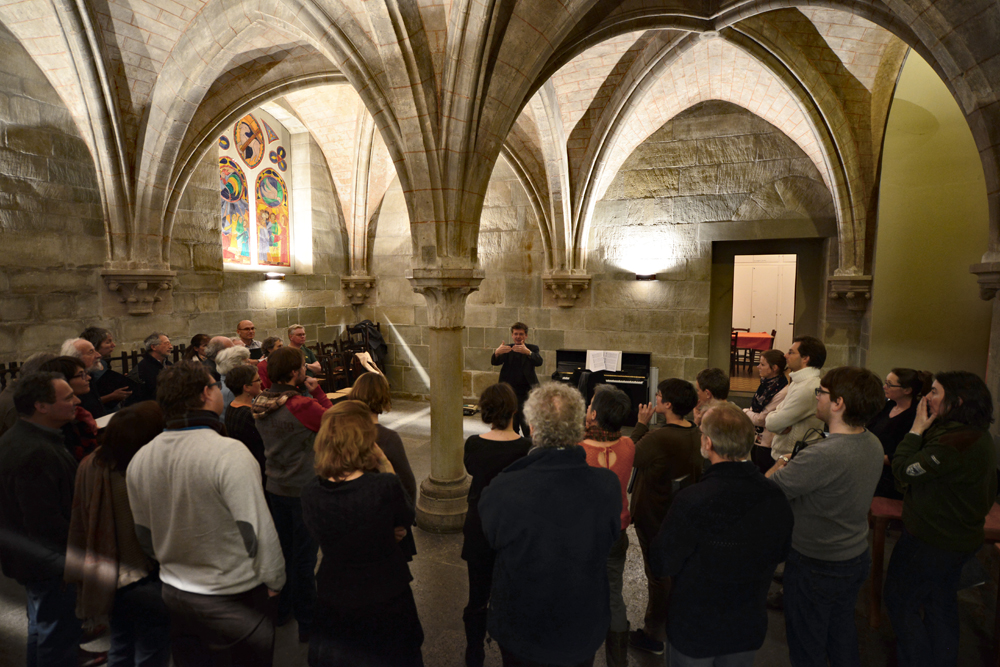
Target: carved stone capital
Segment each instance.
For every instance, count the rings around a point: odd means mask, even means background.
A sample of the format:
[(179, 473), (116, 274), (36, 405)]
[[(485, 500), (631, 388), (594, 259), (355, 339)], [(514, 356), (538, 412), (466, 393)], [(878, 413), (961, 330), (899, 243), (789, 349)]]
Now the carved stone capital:
[(1000, 289), (1000, 262), (988, 262), (971, 265), (969, 271), (976, 275), (980, 291), (980, 298), (984, 300), (992, 300)]
[(582, 292), (590, 287), (592, 276), (588, 275), (556, 274), (543, 276), (543, 285), (552, 293), (560, 307), (567, 308), (574, 306)]
[(171, 291), (176, 272), (164, 270), (116, 270), (108, 269), (101, 272), (102, 277), (109, 291), (113, 293), (118, 302), (124, 305), (128, 314), (133, 315), (147, 315), (153, 312), (154, 304), (163, 300), (165, 293)]
[(344, 276), (340, 279), (342, 288), (352, 305), (359, 306), (364, 304), (372, 293), (376, 285), (376, 278), (372, 276)]
[(828, 279), (830, 299), (844, 299), (849, 310), (856, 312), (864, 312), (871, 297), (871, 288), (873, 279), (871, 275), (856, 275), (852, 276), (835, 276)]
[(464, 326), (465, 302), (468, 295), (477, 289), (484, 277), (484, 272), (477, 269), (414, 269), (409, 272), (408, 278), (415, 292), (422, 294), (426, 298), (428, 309), (428, 323), (430, 327), (445, 329), (460, 328)]

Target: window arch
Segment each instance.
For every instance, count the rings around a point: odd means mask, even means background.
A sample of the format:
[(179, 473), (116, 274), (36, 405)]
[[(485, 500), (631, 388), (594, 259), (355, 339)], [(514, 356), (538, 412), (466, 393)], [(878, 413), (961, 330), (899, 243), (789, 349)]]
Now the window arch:
[(221, 238), (224, 268), (242, 269), (292, 270), (293, 228), (291, 217), (289, 170), (290, 135), (284, 126), (264, 111), (259, 109), (237, 120), (230, 133), (218, 137), (221, 211)]

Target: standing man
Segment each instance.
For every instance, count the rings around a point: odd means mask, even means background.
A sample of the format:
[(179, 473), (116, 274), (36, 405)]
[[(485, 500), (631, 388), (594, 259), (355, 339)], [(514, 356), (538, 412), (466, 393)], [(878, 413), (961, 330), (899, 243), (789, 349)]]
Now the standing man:
[(785, 355), (790, 378), (785, 399), (765, 420), (765, 428), (775, 434), (772, 440), (772, 457), (776, 460), (791, 455), (797, 442), (804, 439), (814, 439), (818, 434), (809, 434), (810, 429), (821, 433), (824, 421), (817, 416), (816, 393), (820, 385), (820, 378), (827, 354), (824, 344), (816, 338), (805, 336), (795, 338), (789, 350)]
[(19, 378), (14, 394), (14, 403), (20, 418), (0, 439), (0, 564), (5, 575), (16, 580), (26, 588), (28, 625), (27, 664), (32, 667), (77, 665), (81, 623), (75, 616), (76, 588), (63, 582), (63, 574), (77, 463), (66, 447), (61, 427), (73, 420), (79, 400), (61, 373), (39, 372)]
[(858, 593), (870, 570), (868, 513), (875, 488), (881, 476), (884, 454), (878, 438), (864, 428), (885, 403), (881, 380), (866, 368), (838, 367), (826, 373), (815, 392), (817, 417), (828, 425), (830, 435), (803, 448), (793, 459), (782, 455), (767, 474), (779, 486), (790, 502), (795, 519), (791, 547), (784, 569), (784, 605), (790, 661), (794, 667), (835, 665), (856, 667), (860, 662), (854, 614)]
[(244, 346), (248, 348), (251, 352), (250, 358), (254, 360), (260, 359), (262, 355), (262, 351), (260, 342), (255, 340), (255, 327), (252, 321), (248, 320), (241, 320), (238, 324), (237, 331), (238, 335)]
[(224, 405), (219, 385), (198, 361), (183, 361), (166, 369), (159, 380), (158, 399), (167, 421), (165, 431), (139, 450), (126, 469), (126, 481), (137, 537), (146, 554), (160, 563), (162, 597), (170, 613), (173, 661), (179, 667), (212, 664), (216, 654), (227, 653), (230, 664), (251, 667), (272, 666), (274, 634), (269, 601), (285, 584), (284, 564), (278, 539), (261, 487), (260, 467), (250, 452), (240, 441), (226, 437), (220, 417)]
[(173, 345), (165, 334), (155, 331), (144, 340), (144, 357), (137, 365), (136, 372), (140, 385), (133, 393), (131, 401), (133, 403), (149, 400), (156, 400), (158, 375), (170, 364), (168, 357), (173, 349)]
[(104, 416), (106, 411), (100, 395), (96, 389), (93, 381), (95, 373), (102, 373), (104, 369), (102, 364), (100, 351), (90, 340), (81, 337), (66, 340), (61, 347), (61, 356), (69, 356), (80, 360), (84, 365), (84, 369), (90, 377), (90, 390), (85, 394), (80, 396), (81, 406), (85, 409), (95, 418)]
[(607, 559), (620, 531), (622, 504), (620, 483), (612, 471), (588, 466), (585, 450), (575, 445), (584, 438), (584, 399), (574, 387), (559, 383), (547, 383), (532, 392), (525, 406), (534, 447), (526, 456), (508, 466), (484, 489), (479, 506), (484, 533), (496, 556), (488, 622), (490, 635), (498, 642), (505, 667), (535, 665), (591, 666), (610, 624)]
[(701, 454), (711, 465), (699, 483), (679, 491), (652, 546), (653, 572), (660, 577), (674, 577), (667, 624), (670, 666), (683, 667), (711, 664), (713, 658), (730, 667), (752, 667), (756, 651), (762, 646), (767, 632), (766, 596), (776, 566), (786, 558), (790, 548), (793, 523), (792, 510), (780, 488), (762, 475), (748, 458), (757, 432), (747, 416), (734, 406), (726, 404), (709, 409), (702, 417)]
[(288, 347), (275, 350), (268, 356), (268, 372), (273, 383), (269, 390), (255, 397), (252, 407), (257, 429), (264, 443), (267, 497), (285, 559), (287, 585), (278, 603), (278, 624), (282, 625), (294, 615), (298, 623), (299, 642), (308, 643), (317, 596), (315, 572), (319, 547), (306, 529), (303, 519), (301, 497), (303, 487), (316, 476), (313, 444), (324, 414), (332, 405), (315, 378), (307, 378), (304, 356), (300, 350)]
[[(652, 574), (650, 548), (672, 503), (675, 491), (699, 481), (703, 470), (703, 459), (700, 453), (700, 432), (697, 426), (685, 418), (696, 406), (698, 397), (693, 384), (678, 378), (668, 378), (658, 383), (655, 406), (641, 405), (632, 437), (636, 444), (634, 467), (636, 472), (630, 509), (643, 560), (648, 592), (643, 627), (630, 633), (630, 646), (657, 655), (664, 653), (670, 579)], [(649, 432), (648, 423), (654, 413), (663, 415), (667, 423), (664, 427)]]
[(727, 403), (727, 399), (730, 389), (730, 378), (724, 371), (718, 368), (705, 368), (697, 374), (694, 386), (698, 397), (698, 403), (693, 412), (694, 423), (700, 427), (702, 415), (713, 408)]
[(90, 342), (97, 351), (99, 358), (94, 368), (90, 370), (92, 390), (97, 393), (104, 408), (103, 413), (115, 412), (131, 394), (127, 377), (111, 369), (110, 362), (112, 353), (116, 347), (112, 333), (107, 329), (92, 326), (87, 328), (80, 334), (80, 338)]
[(305, 357), (307, 373), (308, 377), (314, 377), (321, 372), (321, 365), (318, 361), (313, 351), (305, 345), (306, 338), (306, 334), (303, 326), (299, 324), (292, 324), (288, 329), (289, 346), (300, 350)]
[(528, 426), (524, 414), (524, 405), (531, 388), (538, 385), (535, 369), (544, 363), (537, 346), (526, 342), (528, 331), (527, 325), (521, 322), (515, 322), (511, 327), (512, 344), (501, 343), (490, 358), (493, 366), (502, 365), (498, 382), (506, 382), (513, 388), (518, 399), (518, 409), (514, 417), (514, 432), (527, 436)]
[(216, 368), (216, 357), (222, 350), (230, 348), (234, 345), (231, 339), (225, 336), (215, 336), (210, 339), (205, 350), (205, 360), (203, 364), (209, 371), (215, 380), (221, 380), (221, 377)]

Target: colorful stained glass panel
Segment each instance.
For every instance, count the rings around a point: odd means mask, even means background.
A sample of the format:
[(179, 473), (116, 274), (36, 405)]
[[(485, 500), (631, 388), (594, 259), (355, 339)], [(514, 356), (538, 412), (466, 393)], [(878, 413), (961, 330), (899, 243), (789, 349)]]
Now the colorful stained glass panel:
[(240, 265), (250, 265), (249, 226), (249, 210), (247, 180), (242, 170), (236, 162), (228, 157), (222, 157), (219, 161), (221, 196), (222, 241), (224, 263)]
[(258, 241), (258, 261), (260, 265), (290, 267), (290, 245), (288, 191), (285, 183), (277, 171), (267, 167), (258, 176), (256, 182), (256, 214)]

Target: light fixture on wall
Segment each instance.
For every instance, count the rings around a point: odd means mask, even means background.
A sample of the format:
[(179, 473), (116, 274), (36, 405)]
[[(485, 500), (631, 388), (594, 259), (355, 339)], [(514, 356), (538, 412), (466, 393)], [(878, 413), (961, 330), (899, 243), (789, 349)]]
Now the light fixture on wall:
[(264, 281), (281, 281), (285, 280), (285, 274), (278, 272), (268, 272), (264, 274)]
[(635, 276), (635, 281), (652, 281), (656, 280), (656, 274), (640, 274), (636, 273)]

